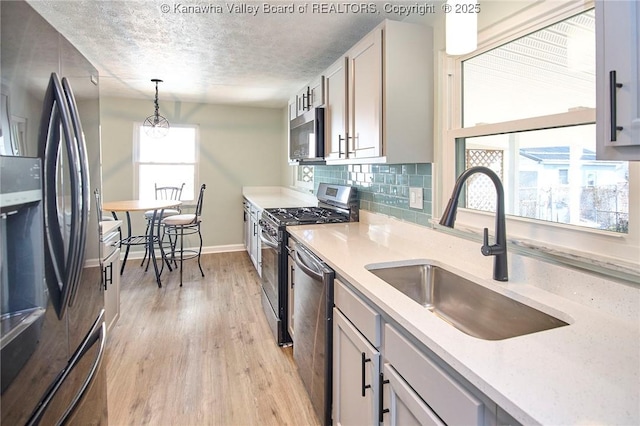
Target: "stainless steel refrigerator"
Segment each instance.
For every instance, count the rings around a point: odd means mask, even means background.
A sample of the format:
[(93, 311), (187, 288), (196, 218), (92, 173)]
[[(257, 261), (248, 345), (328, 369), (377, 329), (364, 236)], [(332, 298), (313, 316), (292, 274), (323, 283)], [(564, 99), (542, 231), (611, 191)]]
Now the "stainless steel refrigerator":
[(0, 3), (1, 56), (0, 149), (2, 172), (0, 187), (0, 304), (2, 308), (1, 363), (2, 367), (1, 424), (107, 424), (107, 400), (105, 366), (104, 290), (99, 239), (98, 216), (92, 206), (92, 194), (95, 189), (101, 192), (100, 112), (97, 70), (77, 50), (25, 1), (4, 1)]

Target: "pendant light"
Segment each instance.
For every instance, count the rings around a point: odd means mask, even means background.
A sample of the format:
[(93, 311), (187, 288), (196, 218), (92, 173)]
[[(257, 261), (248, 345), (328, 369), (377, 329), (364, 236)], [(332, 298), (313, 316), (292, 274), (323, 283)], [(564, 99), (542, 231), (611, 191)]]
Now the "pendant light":
[(477, 49), (477, 0), (447, 0), (445, 11), (447, 11), (445, 19), (446, 43), (446, 53), (449, 55), (462, 55), (472, 52)]
[(143, 125), (148, 136), (156, 138), (160, 138), (165, 136), (168, 134), (170, 126), (168, 121), (164, 116), (159, 115), (158, 92), (158, 83), (163, 82), (163, 80), (157, 79), (150, 80), (155, 83), (155, 99), (154, 103), (155, 107), (155, 111), (154, 114), (146, 118)]

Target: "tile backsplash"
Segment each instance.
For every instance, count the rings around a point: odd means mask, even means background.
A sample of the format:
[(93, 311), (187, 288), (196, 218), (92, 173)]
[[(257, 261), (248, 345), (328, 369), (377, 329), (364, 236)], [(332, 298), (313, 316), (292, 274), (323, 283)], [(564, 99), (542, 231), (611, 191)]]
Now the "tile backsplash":
[[(413, 164), (381, 165), (377, 164), (314, 166), (314, 194), (320, 182), (357, 186), (358, 189), (360, 208), (366, 210), (391, 216), (407, 221), (427, 226), (432, 216), (432, 165), (423, 163)], [(409, 208), (409, 187), (418, 187), (423, 189), (423, 204), (421, 209)]]

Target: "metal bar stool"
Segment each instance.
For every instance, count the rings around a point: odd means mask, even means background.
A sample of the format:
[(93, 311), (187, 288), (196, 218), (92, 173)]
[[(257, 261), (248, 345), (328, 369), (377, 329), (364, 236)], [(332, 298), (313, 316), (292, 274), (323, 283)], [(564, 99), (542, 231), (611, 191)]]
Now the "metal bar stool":
[[(159, 187), (155, 182), (155, 200), (180, 200), (185, 183), (180, 186), (165, 186)], [(180, 209), (164, 209), (161, 218), (156, 218), (158, 226), (160, 226), (161, 220), (172, 215), (177, 215), (181, 213)], [(149, 210), (144, 213), (144, 216), (147, 222), (145, 235), (149, 233), (149, 227), (152, 221), (154, 210)], [(147, 270), (149, 266), (148, 249), (145, 249), (145, 253), (140, 266), (144, 265), (145, 260), (147, 260)]]
[[(180, 214), (167, 217), (162, 220), (162, 225), (164, 226), (163, 241), (165, 236), (168, 236), (171, 249), (167, 254), (170, 258), (167, 260), (173, 262), (177, 268), (176, 252), (178, 237), (180, 241), (180, 254), (179, 258), (180, 266), (180, 286), (183, 286), (183, 261), (197, 257), (199, 268), (203, 278), (205, 275), (201, 265), (202, 237), (200, 227), (202, 219), (201, 215), (202, 211), (204, 191), (207, 185), (202, 184), (200, 190), (195, 211), (195, 213), (189, 214)], [(198, 249), (189, 249), (185, 250), (183, 240), (185, 235), (196, 234), (197, 232), (199, 239), (199, 245)]]

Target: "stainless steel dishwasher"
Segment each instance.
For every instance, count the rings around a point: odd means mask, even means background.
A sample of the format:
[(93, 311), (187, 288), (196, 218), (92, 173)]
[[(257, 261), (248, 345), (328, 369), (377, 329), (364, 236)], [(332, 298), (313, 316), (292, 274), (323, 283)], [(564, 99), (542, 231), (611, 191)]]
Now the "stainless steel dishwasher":
[(293, 347), (294, 360), (298, 367), (299, 373), (317, 415), (322, 424), (331, 425), (332, 377), (332, 320), (334, 271), (298, 242), (293, 253), (296, 265), (296, 273), (294, 311), (294, 323), (295, 337)]

